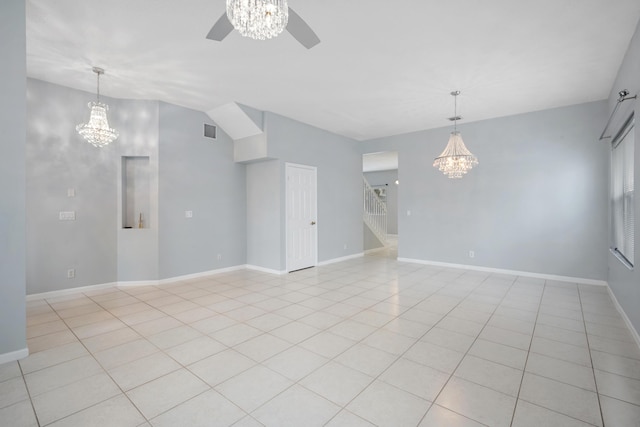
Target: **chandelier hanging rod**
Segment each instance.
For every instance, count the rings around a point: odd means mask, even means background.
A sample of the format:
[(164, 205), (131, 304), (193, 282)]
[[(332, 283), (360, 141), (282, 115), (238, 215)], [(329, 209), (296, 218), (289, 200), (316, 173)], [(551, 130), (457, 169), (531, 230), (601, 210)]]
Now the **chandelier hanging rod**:
[(615, 106), (605, 126), (599, 139), (599, 141), (606, 139), (612, 138), (612, 135), (605, 136), (605, 132), (606, 133), (610, 125), (612, 120), (620, 106), (623, 102), (629, 100), (637, 98), (637, 95), (629, 96), (629, 91), (625, 89), (618, 93), (619, 97)]

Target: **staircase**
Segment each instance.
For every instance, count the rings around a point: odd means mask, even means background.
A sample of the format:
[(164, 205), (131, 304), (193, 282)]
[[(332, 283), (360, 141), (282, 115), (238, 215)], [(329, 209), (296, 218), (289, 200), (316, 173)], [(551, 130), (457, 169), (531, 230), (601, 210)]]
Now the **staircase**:
[(387, 210), (386, 205), (379, 197), (364, 177), (363, 178), (364, 205), (363, 214), (363, 221), (368, 226), (375, 236), (379, 239), (382, 244), (386, 246), (387, 240)]

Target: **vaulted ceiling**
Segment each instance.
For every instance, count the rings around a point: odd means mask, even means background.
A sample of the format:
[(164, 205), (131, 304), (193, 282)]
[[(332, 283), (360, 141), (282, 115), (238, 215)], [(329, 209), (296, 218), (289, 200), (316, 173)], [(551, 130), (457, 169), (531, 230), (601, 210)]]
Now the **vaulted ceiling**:
[(603, 99), (607, 97), (640, 16), (640, 3), (636, 0), (394, 0), (289, 0), (289, 4), (315, 31), (322, 42), (308, 51), (286, 32), (269, 41), (254, 41), (233, 32), (221, 43), (204, 38), (213, 24), (225, 11), (225, 0), (27, 0), (27, 66), (28, 76), (83, 90), (96, 91), (92, 65), (107, 69), (101, 81), (101, 93), (114, 97), (156, 99), (207, 112), (233, 100), (260, 110), (268, 110), (352, 138), (362, 140), (450, 125), (446, 118), (453, 115), (452, 89), (460, 89), (459, 112), (467, 122)]

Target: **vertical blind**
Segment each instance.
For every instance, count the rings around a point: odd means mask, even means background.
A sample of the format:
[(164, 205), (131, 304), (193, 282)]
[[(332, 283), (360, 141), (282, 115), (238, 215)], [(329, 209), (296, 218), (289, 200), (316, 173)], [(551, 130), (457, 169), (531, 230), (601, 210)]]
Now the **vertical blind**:
[(612, 230), (613, 250), (632, 267), (634, 263), (634, 144), (634, 122), (632, 118), (613, 143), (611, 171), (612, 175)]

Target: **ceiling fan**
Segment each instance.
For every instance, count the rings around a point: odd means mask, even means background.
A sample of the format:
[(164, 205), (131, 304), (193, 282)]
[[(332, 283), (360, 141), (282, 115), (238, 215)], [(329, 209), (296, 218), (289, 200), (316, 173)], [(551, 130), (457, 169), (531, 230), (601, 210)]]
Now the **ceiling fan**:
[[(294, 11), (288, 6), (288, 18), (286, 26), (286, 30), (300, 43), (308, 49), (310, 49), (320, 43), (320, 39), (304, 20)], [(235, 27), (230, 20), (226, 11), (216, 22), (206, 36), (207, 39), (218, 41), (222, 41)], [(261, 2), (266, 0), (257, 0)]]

